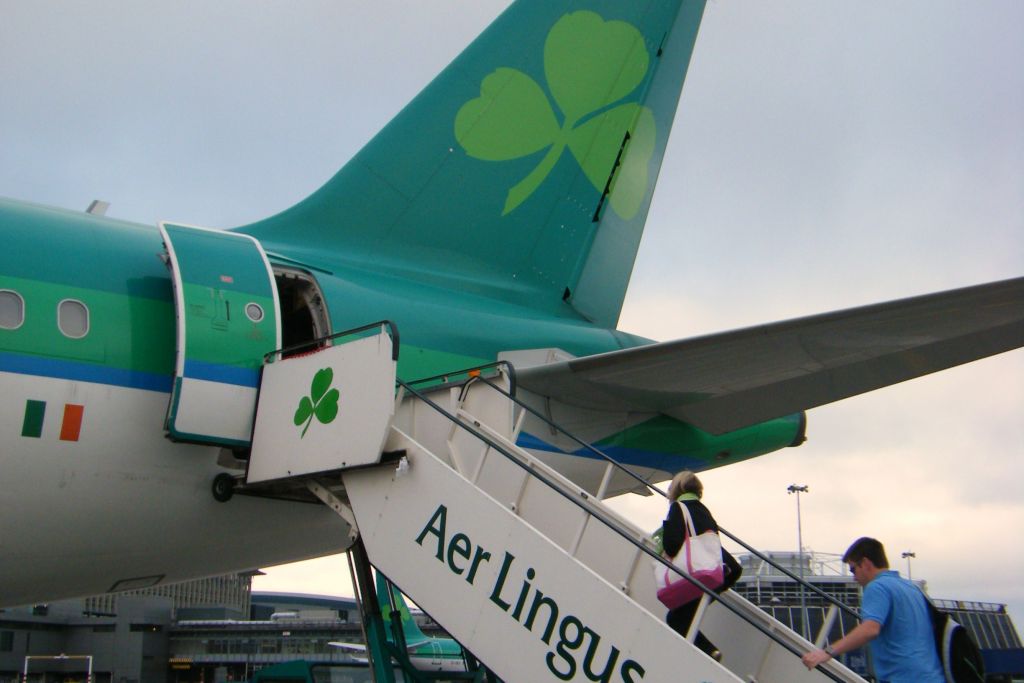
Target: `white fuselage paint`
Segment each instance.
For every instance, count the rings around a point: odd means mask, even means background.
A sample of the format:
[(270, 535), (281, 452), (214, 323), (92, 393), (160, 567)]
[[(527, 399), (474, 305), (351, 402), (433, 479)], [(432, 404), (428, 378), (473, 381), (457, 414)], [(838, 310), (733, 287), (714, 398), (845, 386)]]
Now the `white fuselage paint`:
[[(133, 579), (158, 576), (161, 584), (282, 563), (342, 551), (348, 546), (347, 525), (325, 506), (236, 496), (226, 503), (216, 502), (210, 491), (215, 475), (229, 471), (217, 465), (218, 448), (170, 442), (164, 435), (163, 424), (169, 398), (166, 393), (87, 382), (0, 372), (0, 606), (20, 605), (102, 593)], [(85, 406), (78, 441), (59, 440), (64, 404)], [(37, 438), (21, 435), (27, 400), (47, 402), (41, 435)]]

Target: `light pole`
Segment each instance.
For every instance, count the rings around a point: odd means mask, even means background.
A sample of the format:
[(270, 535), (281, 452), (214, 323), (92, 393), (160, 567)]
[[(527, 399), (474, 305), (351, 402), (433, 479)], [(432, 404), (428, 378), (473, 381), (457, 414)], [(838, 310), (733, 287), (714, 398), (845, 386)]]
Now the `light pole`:
[(911, 564), (911, 558), (916, 558), (915, 552), (911, 551), (904, 551), (901, 556), (907, 560), (907, 568), (908, 580), (912, 581)]
[(797, 485), (793, 484), (787, 487), (788, 494), (796, 494), (797, 508), (798, 544), (798, 554), (800, 585), (799, 589), (801, 606), (801, 631), (803, 636), (806, 640), (810, 640), (807, 618), (806, 597), (804, 587), (804, 566), (802, 536), (801, 511), (800, 504), (800, 493), (806, 493), (810, 491), (807, 485)]

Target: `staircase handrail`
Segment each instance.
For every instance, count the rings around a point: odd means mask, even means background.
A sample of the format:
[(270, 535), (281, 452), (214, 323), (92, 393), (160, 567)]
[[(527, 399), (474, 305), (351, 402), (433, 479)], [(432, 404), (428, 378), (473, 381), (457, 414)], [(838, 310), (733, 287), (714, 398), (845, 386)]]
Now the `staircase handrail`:
[(406, 385), (419, 385), (439, 381), (441, 385), (455, 386), (453, 378), (465, 376), (465, 382), (481, 379), (499, 390), (503, 391), (484, 377), (483, 373), (488, 370), (502, 368), (508, 378), (512, 395), (516, 390), (516, 374), (514, 366), (508, 361), (503, 360), (493, 362), (456, 371), (443, 373), (423, 378), (405, 381)]
[(268, 352), (264, 356), (264, 363), (272, 363), (286, 354), (294, 354), (307, 349), (315, 350), (327, 346), (326, 342), (360, 333), (375, 328), (386, 328), (392, 339), (392, 360), (397, 361), (399, 356), (400, 342), (398, 329), (395, 323), (389, 320), (380, 320), (347, 330), (305, 341)]
[[(674, 564), (623, 530), (599, 509), (585, 504), (589, 497), (581, 499), (568, 494), (542, 471), (523, 462), (503, 445), (483, 432), (461, 420), (401, 379), (396, 378), (396, 382), (406, 391), (439, 413), (447, 419), (471, 434), (564, 498), (589, 514), (643, 553), (680, 575), (712, 599), (718, 598), (717, 594)], [(728, 609), (793, 655), (801, 657), (803, 653), (786, 642), (776, 633), (751, 618), (729, 602), (720, 600), (720, 604)], [(819, 671), (832, 680), (839, 683), (844, 681), (827, 669), (819, 667)]]
[[(503, 388), (481, 375), (478, 379), (505, 396), (552, 428), (560, 432), (576, 443), (582, 446), (663, 498), (669, 500), (667, 493), (655, 485), (648, 482), (629, 468), (601, 450), (577, 437)], [(757, 557), (801, 585), (835, 606), (854, 619), (859, 619), (858, 613), (846, 604), (777, 563), (719, 525), (719, 532), (738, 544)]]

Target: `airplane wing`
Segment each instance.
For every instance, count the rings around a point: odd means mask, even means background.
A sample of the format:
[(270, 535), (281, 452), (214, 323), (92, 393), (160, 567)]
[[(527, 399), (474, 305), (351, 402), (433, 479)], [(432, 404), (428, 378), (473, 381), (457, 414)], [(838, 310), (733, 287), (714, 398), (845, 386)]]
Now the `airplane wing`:
[(329, 641), (327, 646), (337, 648), (345, 652), (360, 654), (365, 654), (367, 649), (365, 644), (343, 642), (337, 641)]
[(517, 384), (522, 388), (569, 404), (609, 410), (650, 410), (670, 415), (716, 435), (797, 412), (1006, 351), (1024, 346), (1024, 277), (784, 321), (756, 327), (606, 353), (517, 370)]

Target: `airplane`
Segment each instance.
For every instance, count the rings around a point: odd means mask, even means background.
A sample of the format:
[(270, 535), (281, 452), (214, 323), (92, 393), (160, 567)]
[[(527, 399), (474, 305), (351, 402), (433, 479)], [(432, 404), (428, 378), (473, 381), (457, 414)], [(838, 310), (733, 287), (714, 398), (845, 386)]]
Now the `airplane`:
[[(0, 433), (0, 606), (146, 587), (340, 552), (346, 534), (341, 521), (327, 509), (245, 496), (220, 504), (210, 493), (216, 476), (244, 471), (259, 366), (265, 353), (382, 319), (393, 320), (402, 333), (398, 375), (409, 380), (505, 359), (515, 362), (521, 392), (653, 482), (681, 469), (709, 470), (802, 443), (807, 409), (1022, 346), (1024, 280), (1010, 280), (659, 344), (616, 328), (705, 4), (664, 0), (644, 10), (594, 0), (567, 3), (515, 2), (343, 168), (310, 196), (276, 215), (222, 232), (168, 222), (154, 226), (10, 200), (0, 200)], [(604, 466), (528, 423), (520, 441), (581, 485), (596, 490)], [(634, 482), (614, 478), (609, 492), (631, 491)]]
[[(462, 648), (454, 639), (433, 637), (424, 634), (413, 617), (402, 593), (390, 585), (383, 575), (377, 572), (375, 578), (377, 601), (380, 606), (388, 642), (395, 643), (390, 630), (392, 609), (392, 600), (400, 618), (400, 623), (410, 663), (418, 670), (440, 672), (455, 672), (467, 670), (466, 658)], [(367, 649), (365, 644), (331, 641), (327, 645), (364, 657)]]

